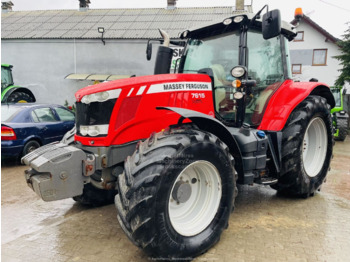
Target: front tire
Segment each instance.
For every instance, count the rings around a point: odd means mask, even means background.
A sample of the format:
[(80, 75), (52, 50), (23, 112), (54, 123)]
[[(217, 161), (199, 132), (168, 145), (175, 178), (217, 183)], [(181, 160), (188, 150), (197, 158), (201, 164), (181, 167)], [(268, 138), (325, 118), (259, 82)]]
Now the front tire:
[[(91, 180), (90, 183), (85, 184), (83, 190), (83, 194), (78, 196), (73, 197), (73, 200), (85, 206), (89, 206), (96, 207), (111, 204), (114, 202), (114, 198), (117, 193), (118, 192), (114, 189), (105, 189), (101, 188), (100, 184), (102, 183), (102, 171), (98, 170), (91, 176)], [(99, 189), (98, 186), (100, 187)]]
[(85, 184), (83, 190), (83, 194), (78, 196), (73, 197), (73, 201), (74, 200), (82, 205), (96, 207), (111, 204), (114, 202), (114, 196), (118, 193), (114, 190), (106, 190), (97, 188), (90, 183), (87, 184)]
[(271, 187), (275, 189), (280, 193), (297, 196), (304, 197), (312, 196), (316, 190), (318, 190), (324, 181), (330, 166), (330, 162), (332, 157), (333, 146), (332, 123), (329, 106), (324, 98), (317, 96), (309, 96), (294, 109), (287, 122), (283, 130), (282, 141), (282, 164), (281, 173), (277, 183)]
[(227, 226), (235, 195), (235, 186), (233, 160), (226, 145), (213, 135), (202, 131), (180, 129), (155, 134), (145, 141), (140, 143), (134, 154), (125, 161), (125, 172), (118, 177), (118, 194), (115, 198), (115, 202), (118, 212), (118, 220), (123, 230), (134, 244), (140, 247), (154, 258), (171, 259), (190, 259), (205, 252), (218, 241), (222, 232)]

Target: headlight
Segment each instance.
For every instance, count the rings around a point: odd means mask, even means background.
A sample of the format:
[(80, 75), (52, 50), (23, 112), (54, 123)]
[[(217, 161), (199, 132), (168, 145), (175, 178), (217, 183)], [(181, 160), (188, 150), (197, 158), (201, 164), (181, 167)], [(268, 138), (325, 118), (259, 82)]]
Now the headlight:
[(231, 71), (231, 75), (234, 77), (239, 78), (243, 76), (246, 72), (246, 69), (244, 67), (240, 66), (238, 66), (234, 67)]
[(91, 136), (96, 136), (100, 134), (100, 130), (99, 130), (98, 126), (91, 126), (90, 128), (89, 126), (88, 135)]
[(85, 95), (81, 100), (81, 102), (85, 104), (89, 104), (90, 102), (90, 98), (89, 100), (90, 96), (89, 95)]
[(82, 136), (86, 136), (86, 135), (94, 137), (95, 136), (102, 135), (106, 135), (108, 134), (108, 130), (109, 126), (107, 123), (106, 125), (102, 125), (80, 126), (80, 133)]
[(235, 17), (234, 17), (233, 21), (236, 23), (240, 23), (242, 20), (243, 22), (244, 16), (237, 16)]
[(224, 20), (223, 23), (224, 25), (228, 25), (232, 23), (232, 19), (230, 18), (228, 18)]
[(242, 99), (244, 95), (242, 92), (235, 92), (234, 94), (234, 98), (237, 100)]
[(114, 90), (110, 90), (102, 92), (92, 94), (83, 96), (83, 97), (81, 100), (82, 103), (89, 104), (93, 102), (103, 102), (109, 99), (113, 99), (118, 98), (121, 92), (121, 89), (118, 89)]
[(88, 133), (88, 127), (86, 126), (81, 126), (80, 128), (80, 132), (82, 136), (86, 136)]
[(109, 93), (107, 92), (99, 92), (101, 93), (96, 93), (95, 96), (97, 101), (99, 102), (103, 102), (107, 100), (108, 100), (109, 96)]
[(183, 32), (182, 35), (185, 39), (186, 38), (189, 32), (188, 30), (187, 30)]

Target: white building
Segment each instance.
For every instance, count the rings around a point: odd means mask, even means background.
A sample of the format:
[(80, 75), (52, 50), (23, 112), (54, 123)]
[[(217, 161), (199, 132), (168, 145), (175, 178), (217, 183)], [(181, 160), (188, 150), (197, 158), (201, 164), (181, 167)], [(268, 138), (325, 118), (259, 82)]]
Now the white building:
[[(175, 0), (167, 0), (167, 8), (131, 9), (88, 9), (90, 1), (86, 0), (80, 0), (79, 10), (12, 11), (12, 3), (4, 4), (1, 19), (1, 63), (12, 64), (15, 84), (27, 87), (33, 92), (38, 102), (48, 102), (62, 104), (67, 100), (70, 105), (75, 101), (74, 93), (81, 88), (92, 84), (94, 80), (111, 80), (110, 75), (148, 75), (153, 74), (156, 55), (156, 43), (153, 48), (154, 54), (150, 61), (146, 60), (146, 46), (148, 39), (160, 39), (158, 28), (167, 31), (172, 39), (176, 39), (180, 33), (190, 28), (213, 21), (222, 21), (226, 18), (242, 12), (251, 12), (251, 6), (240, 6), (238, 10), (235, 6), (199, 8), (177, 8)], [(88, 81), (66, 80), (67, 75), (76, 76), (78, 80), (83, 78)], [(176, 55), (180, 50), (176, 50)]]
[[(335, 81), (340, 74), (339, 69), (341, 69), (340, 61), (333, 57), (341, 54), (337, 41), (339, 40), (326, 31), (308, 17), (304, 16), (299, 25), (296, 29), (298, 33), (297, 37), (289, 44), (290, 50), (293, 78), (296, 81), (308, 81), (312, 78), (316, 78), (319, 82), (323, 82), (333, 87)], [(295, 25), (297, 21), (293, 20), (291, 23)]]

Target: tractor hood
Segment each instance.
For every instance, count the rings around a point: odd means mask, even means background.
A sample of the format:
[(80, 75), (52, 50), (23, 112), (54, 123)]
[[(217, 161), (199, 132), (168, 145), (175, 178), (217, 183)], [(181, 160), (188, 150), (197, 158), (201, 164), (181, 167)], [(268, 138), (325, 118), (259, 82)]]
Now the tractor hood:
[(100, 146), (107, 147), (113, 145), (122, 145), (134, 141), (145, 139), (153, 132), (162, 130), (177, 123), (180, 117), (177, 113), (166, 110), (158, 110), (157, 107), (175, 107), (193, 110), (214, 117), (214, 106), (211, 79), (208, 75), (200, 74), (163, 74), (158, 75), (144, 76), (118, 80), (91, 86), (82, 89), (76, 93), (76, 123), (77, 131), (75, 136), (75, 140), (86, 146)]
[[(207, 90), (211, 89), (211, 85), (199, 85), (202, 83), (211, 83), (211, 80), (209, 76), (202, 74), (162, 74), (160, 75), (155, 75), (135, 77), (107, 82), (86, 87), (79, 90), (75, 95), (77, 102), (81, 102), (84, 96), (108, 91), (117, 90), (116, 94), (117, 98), (124, 89), (131, 93), (127, 96), (134, 95), (133, 91), (137, 92), (136, 95), (142, 95), (146, 89), (148, 93), (174, 91), (183, 91), (190, 90), (203, 89), (203, 88)], [(193, 85), (193, 83), (198, 83), (198, 85)], [(163, 86), (157, 84), (164, 84)], [(152, 86), (149, 88), (147, 87)]]

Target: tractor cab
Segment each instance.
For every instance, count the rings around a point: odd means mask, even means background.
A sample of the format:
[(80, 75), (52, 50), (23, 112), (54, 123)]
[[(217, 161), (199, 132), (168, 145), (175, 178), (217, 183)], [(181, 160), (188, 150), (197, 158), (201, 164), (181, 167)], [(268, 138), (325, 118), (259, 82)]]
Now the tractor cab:
[(14, 84), (12, 76), (12, 65), (2, 64), (1, 67), (1, 91), (2, 91), (8, 87)]
[(181, 37), (188, 39), (179, 67), (179, 73), (207, 73), (212, 79), (214, 105), (217, 118), (229, 126), (239, 127), (246, 123), (253, 127), (257, 127), (260, 123), (268, 100), (284, 81), (291, 78), (291, 72), (288, 54), (288, 40), (292, 39), (295, 34), (291, 26), (286, 23), (281, 24), (280, 14), (277, 9), (267, 13), (260, 19), (260, 12), (256, 15), (250, 14), (238, 15), (226, 19), (222, 22), (210, 25), (206, 27), (183, 32)]

